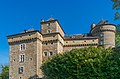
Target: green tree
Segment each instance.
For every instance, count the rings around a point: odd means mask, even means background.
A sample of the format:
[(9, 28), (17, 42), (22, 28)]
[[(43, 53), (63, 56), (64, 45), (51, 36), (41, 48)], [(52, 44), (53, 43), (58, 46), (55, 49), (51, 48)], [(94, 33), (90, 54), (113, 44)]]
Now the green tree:
[(120, 11), (120, 0), (112, 0), (114, 4), (113, 5), (113, 9), (116, 10), (115, 17), (114, 18), (115, 20), (119, 20), (120, 18), (120, 14), (119, 9)]
[(69, 52), (66, 52), (66, 53), (54, 56), (50, 59), (45, 62), (42, 66), (42, 70), (44, 74), (46, 79), (120, 79), (120, 50), (115, 50), (117, 49), (111, 50), (113, 49), (107, 49), (107, 50), (101, 47), (97, 48), (93, 47), (91, 47), (87, 48), (75, 49)]
[(119, 47), (120, 45), (120, 31), (117, 31), (116, 33), (115, 44), (116, 42), (116, 47)]
[[(120, 0), (112, 0), (114, 4), (113, 5), (113, 9), (117, 11), (116, 12), (114, 16), (114, 20), (120, 20)], [(119, 24), (117, 25), (116, 26), (116, 37), (115, 42), (117, 47), (120, 46), (120, 24)]]
[(8, 79), (9, 75), (9, 66), (5, 65), (4, 67), (2, 64), (1, 69), (2, 67), (2, 71), (0, 75), (1, 79)]

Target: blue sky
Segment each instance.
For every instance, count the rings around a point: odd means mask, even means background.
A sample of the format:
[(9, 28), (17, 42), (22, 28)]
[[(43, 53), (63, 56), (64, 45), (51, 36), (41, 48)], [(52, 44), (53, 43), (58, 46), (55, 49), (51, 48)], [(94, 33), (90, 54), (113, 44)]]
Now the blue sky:
[(48, 19), (51, 17), (58, 19), (63, 28), (67, 35), (68, 34), (74, 34), (83, 33), (87, 33), (89, 32), (91, 23), (93, 23), (93, 22), (97, 24), (100, 20), (105, 19), (109, 21), (109, 22), (113, 24), (117, 23), (114, 20), (114, 12), (116, 12), (112, 10), (112, 4), (111, 0), (0, 0), (0, 65), (3, 64), (8, 64), (9, 62), (9, 47), (8, 45), (6, 36), (13, 34), (19, 33), (23, 31), (24, 29), (28, 29), (33, 28), (39, 30), (40, 28), (40, 20), (43, 19), (47, 20)]

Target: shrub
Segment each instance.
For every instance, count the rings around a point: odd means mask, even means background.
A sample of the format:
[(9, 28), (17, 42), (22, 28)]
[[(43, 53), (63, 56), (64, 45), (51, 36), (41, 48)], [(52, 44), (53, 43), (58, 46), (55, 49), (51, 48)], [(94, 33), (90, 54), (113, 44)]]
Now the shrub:
[(42, 70), (46, 79), (119, 79), (120, 77), (120, 52), (118, 50), (114, 49), (115, 50), (109, 49), (105, 49), (101, 47), (97, 48), (93, 47), (87, 47), (89, 48), (74, 49), (69, 52), (67, 52), (61, 55), (61, 54), (53, 56), (53, 57), (45, 62), (42, 66)]

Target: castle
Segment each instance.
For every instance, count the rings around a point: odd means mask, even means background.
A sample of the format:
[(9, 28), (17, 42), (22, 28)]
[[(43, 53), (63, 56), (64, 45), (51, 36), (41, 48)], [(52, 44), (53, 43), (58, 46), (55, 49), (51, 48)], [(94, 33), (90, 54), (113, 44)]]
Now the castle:
[(50, 18), (49, 20), (45, 21), (46, 20), (41, 20), (41, 31), (37, 30), (25, 30), (24, 32), (17, 34), (7, 36), (10, 50), (10, 66), (9, 79), (31, 79), (42, 78), (42, 72), (40, 68), (43, 61), (52, 56), (55, 54), (61, 54), (75, 48), (82, 48), (92, 46), (96, 47), (100, 45), (102, 45), (106, 48), (111, 47), (115, 47), (115, 36), (116, 28), (114, 24), (110, 24), (107, 20), (102, 20), (97, 24), (92, 24), (91, 27), (90, 32), (86, 34), (76, 34), (68, 36), (66, 36), (64, 31), (59, 22), (57, 19)]

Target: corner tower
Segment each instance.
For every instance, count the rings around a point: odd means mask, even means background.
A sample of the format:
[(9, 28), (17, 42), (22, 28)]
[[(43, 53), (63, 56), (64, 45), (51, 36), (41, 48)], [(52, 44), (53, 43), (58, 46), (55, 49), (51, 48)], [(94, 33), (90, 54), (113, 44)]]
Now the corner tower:
[(91, 31), (90, 31), (93, 36), (95, 36), (99, 37), (99, 45), (104, 45), (105, 48), (111, 47), (115, 47), (115, 35), (116, 29), (116, 25), (112, 24), (111, 24), (106, 20), (101, 20), (99, 23), (92, 28), (91, 27)]

